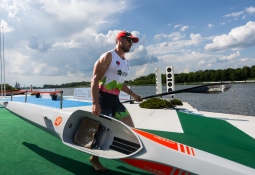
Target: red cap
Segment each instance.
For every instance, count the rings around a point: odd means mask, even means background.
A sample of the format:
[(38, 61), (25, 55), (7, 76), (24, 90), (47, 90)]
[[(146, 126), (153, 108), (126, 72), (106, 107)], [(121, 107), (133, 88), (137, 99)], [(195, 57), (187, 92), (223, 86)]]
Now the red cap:
[(133, 35), (129, 32), (125, 31), (121, 31), (117, 36), (116, 38), (118, 39), (122, 37), (128, 37), (132, 39), (134, 43), (137, 43), (139, 40), (139, 38), (135, 36), (131, 36)]

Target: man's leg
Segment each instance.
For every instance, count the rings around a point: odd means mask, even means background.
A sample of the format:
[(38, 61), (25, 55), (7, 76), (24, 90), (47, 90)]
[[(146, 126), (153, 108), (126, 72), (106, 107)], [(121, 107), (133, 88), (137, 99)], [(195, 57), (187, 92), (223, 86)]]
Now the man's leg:
[(90, 162), (92, 166), (93, 166), (96, 171), (103, 172), (107, 170), (108, 169), (104, 167), (99, 161), (99, 157), (95, 156), (92, 155), (90, 158)]
[[(98, 95), (100, 107), (101, 107), (101, 114), (108, 115), (108, 116), (112, 113), (111, 108), (111, 97), (107, 97), (109, 96), (109, 94), (102, 92), (101, 91)], [(92, 155), (90, 158), (90, 162), (92, 166), (93, 166), (95, 170), (100, 172), (104, 172), (108, 169), (102, 165), (99, 160), (99, 157), (95, 156)]]
[(130, 115), (127, 116), (121, 119), (120, 120), (127, 125), (134, 128), (135, 127), (132, 119)]

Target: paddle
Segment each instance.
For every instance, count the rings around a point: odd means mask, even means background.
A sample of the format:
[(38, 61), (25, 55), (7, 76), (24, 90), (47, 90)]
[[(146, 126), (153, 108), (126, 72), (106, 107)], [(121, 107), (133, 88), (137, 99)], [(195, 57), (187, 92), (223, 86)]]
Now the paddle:
[[(183, 93), (197, 93), (214, 94), (218, 94), (226, 91), (230, 89), (231, 87), (231, 85), (227, 83), (211, 83), (213, 84), (209, 84), (197, 86), (189, 88), (173, 91), (159, 94), (143, 97), (141, 98), (142, 100), (155, 97), (159, 97), (172, 94)], [(131, 102), (135, 100), (128, 100), (123, 102), (121, 103), (124, 103)]]

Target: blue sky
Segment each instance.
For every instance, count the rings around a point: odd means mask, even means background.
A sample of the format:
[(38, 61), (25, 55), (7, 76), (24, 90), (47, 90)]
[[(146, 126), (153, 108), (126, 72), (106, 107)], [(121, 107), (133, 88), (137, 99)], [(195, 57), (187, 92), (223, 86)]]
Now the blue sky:
[(126, 55), (131, 67), (127, 80), (154, 73), (156, 68), (160, 68), (163, 74), (167, 66), (174, 66), (175, 73), (187, 72), (194, 72), (199, 70), (237, 68), (255, 65), (255, 0), (207, 1), (203, 0), (127, 0), (107, 0), (103, 1), (97, 0), (36, 0), (0, 0), (0, 15), (1, 25), (4, 29), (5, 47), (4, 52), (6, 75), (6, 83), (14, 86), (17, 81), (23, 86), (41, 86), (45, 84), (58, 84), (82, 81), (90, 81), (94, 63), (100, 56), (104, 52), (114, 49), (115, 45), (115, 37), (120, 30), (127, 30), (140, 38), (139, 43), (134, 44), (130, 52)]

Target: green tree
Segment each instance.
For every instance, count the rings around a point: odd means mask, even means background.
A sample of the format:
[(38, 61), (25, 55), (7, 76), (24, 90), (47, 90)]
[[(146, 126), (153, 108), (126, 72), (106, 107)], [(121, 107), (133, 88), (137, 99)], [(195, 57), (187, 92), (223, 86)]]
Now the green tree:
[(195, 82), (194, 73), (195, 72), (190, 72), (188, 75), (188, 82)]
[(221, 76), (223, 71), (220, 69), (215, 71), (215, 76), (214, 74), (215, 78), (215, 81), (224, 81), (222, 80), (222, 76)]
[(4, 89), (4, 85), (5, 85), (5, 89), (6, 91), (17, 90), (17, 89), (8, 84), (4, 84), (0, 84), (0, 87), (1, 85)]
[(234, 69), (233, 71), (231, 71), (229, 76), (229, 80), (234, 81), (236, 80), (236, 77)]
[(204, 81), (210, 81), (210, 74), (209, 70), (205, 70), (204, 73), (204, 77), (203, 75)]
[(162, 82), (164, 85), (166, 82), (166, 74), (161, 74)]
[(251, 78), (255, 78), (255, 66), (254, 64), (251, 68), (251, 76), (250, 74)]
[(226, 72), (227, 71), (223, 70), (221, 72), (221, 81), (228, 81), (228, 77)]
[(245, 66), (242, 68), (243, 78), (245, 80), (251, 77), (251, 68), (247, 66)]

